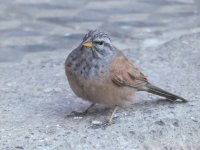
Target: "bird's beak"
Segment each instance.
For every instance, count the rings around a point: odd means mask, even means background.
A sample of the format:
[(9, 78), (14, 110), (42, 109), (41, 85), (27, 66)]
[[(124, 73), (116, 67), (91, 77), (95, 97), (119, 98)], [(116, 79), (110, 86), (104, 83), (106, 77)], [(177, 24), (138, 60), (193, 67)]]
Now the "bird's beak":
[(84, 42), (82, 45), (86, 47), (87, 47), (91, 48), (93, 45), (93, 43), (91, 42)]

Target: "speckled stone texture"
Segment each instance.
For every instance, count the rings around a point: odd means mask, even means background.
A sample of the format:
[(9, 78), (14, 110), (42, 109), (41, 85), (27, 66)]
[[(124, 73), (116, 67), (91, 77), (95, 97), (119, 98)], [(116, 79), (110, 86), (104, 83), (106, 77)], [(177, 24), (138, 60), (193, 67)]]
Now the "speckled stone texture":
[[(200, 81), (200, 11), (200, 2), (196, 0), (134, 0), (119, 1), (115, 0), (101, 1), (96, 0), (92, 1), (80, 0), (75, 1), (69, 0), (43, 0), (39, 1), (31, 0), (1, 0), (0, 11), (0, 114), (0, 149), (38, 150), (95, 149), (125, 149), (129, 150), (158, 149), (164, 150), (179, 149), (200, 149)], [(69, 52), (79, 44), (84, 34), (90, 29), (101, 28), (111, 35), (114, 45), (123, 51), (128, 58), (146, 75), (151, 82), (160, 87), (180, 95), (189, 100), (188, 104), (172, 103), (160, 100), (159, 97), (142, 92), (138, 97), (138, 103), (122, 107), (115, 116), (114, 123), (106, 128), (102, 127), (102, 123), (110, 115), (110, 106), (98, 105), (87, 115), (82, 117), (65, 117), (73, 111), (82, 111), (90, 104), (76, 97), (70, 88), (64, 73), (64, 62)]]

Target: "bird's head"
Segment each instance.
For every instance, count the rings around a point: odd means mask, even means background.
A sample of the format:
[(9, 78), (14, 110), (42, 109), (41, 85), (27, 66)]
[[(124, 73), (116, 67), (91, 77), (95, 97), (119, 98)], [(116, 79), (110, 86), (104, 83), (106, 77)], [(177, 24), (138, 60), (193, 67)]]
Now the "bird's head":
[(83, 50), (91, 50), (93, 53), (94, 57), (99, 57), (107, 54), (112, 53), (113, 49), (111, 41), (108, 35), (105, 33), (99, 30), (92, 30), (90, 31), (85, 35), (83, 39), (82, 46)]

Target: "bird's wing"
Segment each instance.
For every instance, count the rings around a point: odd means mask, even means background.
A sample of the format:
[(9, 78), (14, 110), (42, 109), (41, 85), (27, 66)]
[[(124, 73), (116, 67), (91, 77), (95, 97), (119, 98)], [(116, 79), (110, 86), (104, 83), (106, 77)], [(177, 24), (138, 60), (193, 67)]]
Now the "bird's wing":
[(123, 53), (119, 51), (116, 58), (113, 61), (110, 66), (109, 70), (113, 83), (119, 86), (127, 86), (138, 89), (138, 90), (142, 90), (142, 89), (146, 83), (148, 83), (147, 79), (134, 65), (129, 62), (127, 58), (123, 55)]

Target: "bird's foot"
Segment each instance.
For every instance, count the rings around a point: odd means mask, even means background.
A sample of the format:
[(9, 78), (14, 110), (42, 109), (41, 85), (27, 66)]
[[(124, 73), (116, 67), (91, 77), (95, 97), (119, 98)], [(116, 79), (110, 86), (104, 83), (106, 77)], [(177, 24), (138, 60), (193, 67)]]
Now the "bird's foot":
[(65, 116), (65, 119), (71, 117), (82, 117), (86, 115), (88, 113), (85, 111), (82, 112), (72, 111), (70, 114)]
[(89, 107), (82, 112), (72, 111), (70, 114), (65, 117), (66, 118), (71, 117), (75, 117), (75, 116), (79, 117), (83, 117), (84, 116), (88, 113), (91, 108), (95, 106), (95, 103), (92, 103)]

